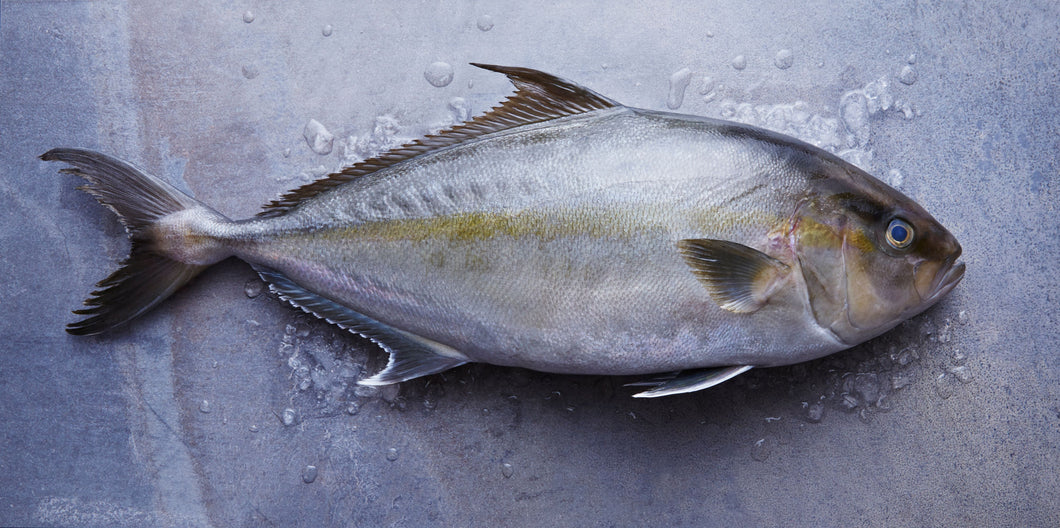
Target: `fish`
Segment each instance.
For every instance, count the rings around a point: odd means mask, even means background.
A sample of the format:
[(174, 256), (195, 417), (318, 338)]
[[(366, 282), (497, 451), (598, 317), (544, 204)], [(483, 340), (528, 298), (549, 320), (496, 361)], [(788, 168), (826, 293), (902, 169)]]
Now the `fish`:
[(306, 312), (374, 342), (389, 355), (385, 368), (358, 383), (370, 386), (394, 384), (475, 362), (568, 374), (647, 376), (637, 397), (657, 397), (703, 390), (752, 369), (799, 363), (832, 354), (874, 338), (937, 303), (961, 281), (965, 268), (957, 239), (916, 202), (838, 156), (777, 132), (723, 120), (629, 107), (572, 82), (534, 69), (471, 63), (508, 77), (516, 91), (487, 113), (346, 168), (281, 195), (252, 218), (232, 220), (176, 188), (122, 160), (86, 149), (56, 148), (40, 157), (69, 165), (61, 170), (87, 180), (81, 188), (118, 215), (131, 241), (129, 255), (118, 270), (99, 283), (66, 331), (76, 335), (98, 334), (125, 323), (157, 305), (212, 264), (233, 256), (248, 262), (279, 298)]

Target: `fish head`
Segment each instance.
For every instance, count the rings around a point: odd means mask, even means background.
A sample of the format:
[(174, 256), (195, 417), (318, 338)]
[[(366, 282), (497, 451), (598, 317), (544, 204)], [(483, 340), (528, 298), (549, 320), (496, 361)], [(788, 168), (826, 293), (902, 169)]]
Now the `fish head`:
[(801, 199), (791, 220), (790, 242), (804, 279), (813, 314), (820, 326), (828, 329), (844, 344), (852, 346), (879, 335), (933, 305), (953, 289), (963, 277), (965, 265), (957, 260), (963, 250), (953, 235), (916, 202), (857, 168), (845, 163), (836, 163), (827, 174), (815, 180), (813, 190)]

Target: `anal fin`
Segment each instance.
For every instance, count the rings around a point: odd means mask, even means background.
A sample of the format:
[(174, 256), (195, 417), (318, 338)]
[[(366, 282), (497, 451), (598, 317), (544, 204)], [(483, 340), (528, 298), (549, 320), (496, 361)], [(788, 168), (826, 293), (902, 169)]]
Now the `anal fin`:
[(633, 383), (626, 386), (654, 386), (649, 390), (638, 393), (632, 396), (638, 398), (652, 398), (687, 393), (702, 390), (724, 382), (751, 369), (750, 365), (699, 369), (679, 371), (672, 377), (665, 379)]
[(468, 357), (450, 347), (426, 338), (387, 325), (310, 291), (297, 284), (281, 272), (259, 266), (256, 270), (265, 281), (270, 284), (270, 288), (294, 306), (340, 327), (358, 334), (372, 341), (389, 353), (389, 359), (386, 368), (372, 377), (358, 381), (360, 385), (378, 386), (396, 383), (444, 371), (471, 361)]

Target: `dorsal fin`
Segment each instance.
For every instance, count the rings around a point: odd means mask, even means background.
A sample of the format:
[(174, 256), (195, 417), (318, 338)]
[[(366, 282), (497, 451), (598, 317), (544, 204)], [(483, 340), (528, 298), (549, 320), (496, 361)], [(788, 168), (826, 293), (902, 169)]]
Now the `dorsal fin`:
[(346, 168), (288, 192), (265, 206), (258, 216), (266, 217), (279, 216), (304, 200), (359, 177), (399, 163), (428, 152), (448, 147), (498, 131), (566, 116), (619, 106), (616, 102), (578, 85), (549, 74), (533, 69), (470, 63), (477, 67), (505, 74), (518, 90), (502, 103), (485, 114), (436, 134), (427, 136)]

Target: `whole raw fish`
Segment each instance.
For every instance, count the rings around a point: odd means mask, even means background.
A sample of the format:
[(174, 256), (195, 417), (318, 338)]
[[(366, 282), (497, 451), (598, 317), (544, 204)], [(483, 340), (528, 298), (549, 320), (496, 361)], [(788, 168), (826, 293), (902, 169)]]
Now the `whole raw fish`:
[(67, 327), (71, 334), (94, 334), (123, 323), (156, 305), (208, 266), (233, 255), (250, 263), (275, 292), (297, 307), (373, 340), (391, 355), (386, 368), (360, 384), (391, 384), (476, 361), (562, 373), (629, 374), (680, 371), (639, 396), (657, 396), (707, 388), (749, 369), (802, 362), (848, 348), (880, 334), (936, 303), (962, 279), (961, 246), (945, 228), (912, 200), (840, 158), (792, 138), (743, 124), (626, 107), (571, 82), (531, 69), (477, 65), (509, 76), (518, 92), (484, 116), (358, 164), (297, 189), (270, 203), (258, 217), (234, 222), (169, 185), (117, 159), (82, 149), (54, 149), (41, 157), (73, 165), (68, 171), (89, 181), (83, 188), (119, 215), (132, 241), (130, 256), (77, 312), (88, 317)]

